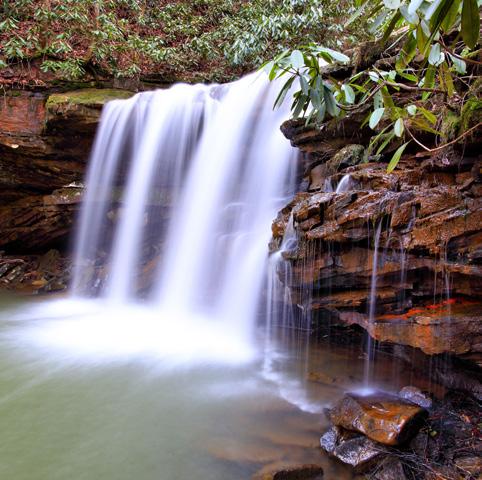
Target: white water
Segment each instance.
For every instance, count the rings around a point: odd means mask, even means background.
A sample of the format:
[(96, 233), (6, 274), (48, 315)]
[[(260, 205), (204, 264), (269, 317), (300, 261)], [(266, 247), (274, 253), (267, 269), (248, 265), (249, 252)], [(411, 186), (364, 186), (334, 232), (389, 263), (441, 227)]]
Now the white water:
[[(374, 235), (373, 257), (372, 264), (371, 284), (368, 310), (368, 332), (372, 326), (375, 320), (377, 293), (378, 268), (379, 260), (378, 261), (379, 254), (379, 248), (383, 219), (379, 220)], [(373, 340), (370, 334), (367, 332), (367, 348), (365, 360), (365, 388), (368, 388), (371, 382), (372, 371), (371, 371), (374, 360), (374, 347)]]
[[(73, 280), (73, 295), (70, 299), (39, 306), (42, 325), (22, 334), (30, 341), (69, 354), (97, 360), (107, 357), (121, 358), (134, 355), (155, 355), (164, 359), (167, 364), (191, 364), (201, 361), (238, 362), (253, 358), (253, 333), (265, 278), (272, 219), (293, 191), (296, 165), (295, 152), (278, 128), (290, 113), (286, 110), (272, 108), (279, 86), (270, 83), (264, 75), (250, 75), (237, 82), (222, 86), (191, 85), (179, 84), (169, 89), (139, 94), (130, 99), (110, 102), (104, 108), (87, 175), (87, 191), (78, 229)], [(150, 271), (150, 283), (145, 282), (146, 270)], [(66, 312), (75, 312), (74, 317), (65, 319)]]
[(336, 193), (344, 193), (348, 191), (352, 188), (352, 183), (353, 183), (350, 175), (348, 174), (347, 174), (342, 177), (342, 178), (337, 186), (336, 191)]

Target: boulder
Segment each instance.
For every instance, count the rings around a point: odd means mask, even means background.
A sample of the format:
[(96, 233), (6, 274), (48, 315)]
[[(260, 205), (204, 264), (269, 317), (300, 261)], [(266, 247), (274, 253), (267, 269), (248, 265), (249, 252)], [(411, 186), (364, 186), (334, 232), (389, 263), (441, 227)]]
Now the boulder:
[(393, 446), (403, 444), (412, 438), (418, 431), (427, 415), (427, 411), (419, 406), (395, 396), (382, 393), (378, 393), (365, 396), (350, 394), (345, 395), (328, 413), (330, 419), (334, 425), (352, 431), (356, 431), (381, 444)]
[(327, 453), (353, 468), (358, 473), (367, 471), (375, 464), (383, 459), (387, 453), (386, 448), (362, 435), (345, 430), (335, 425), (320, 438), (320, 445)]

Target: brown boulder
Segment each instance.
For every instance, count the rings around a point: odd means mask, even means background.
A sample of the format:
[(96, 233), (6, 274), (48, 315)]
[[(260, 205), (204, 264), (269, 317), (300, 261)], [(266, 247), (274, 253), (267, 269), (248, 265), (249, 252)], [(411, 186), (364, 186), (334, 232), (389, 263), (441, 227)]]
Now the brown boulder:
[(352, 394), (345, 395), (329, 412), (329, 417), (333, 424), (348, 430), (358, 432), (379, 443), (392, 446), (402, 444), (409, 440), (416, 434), (427, 415), (426, 410), (412, 403), (391, 395), (380, 393), (364, 396)]

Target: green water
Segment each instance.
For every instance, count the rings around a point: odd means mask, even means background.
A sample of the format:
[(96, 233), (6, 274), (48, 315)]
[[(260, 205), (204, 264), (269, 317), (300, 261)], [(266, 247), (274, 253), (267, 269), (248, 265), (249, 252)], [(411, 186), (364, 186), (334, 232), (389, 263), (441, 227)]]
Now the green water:
[[(0, 317), (0, 430), (2, 434), (0, 445), (0, 479), (11, 480), (237, 480), (248, 479), (260, 469), (282, 464), (320, 463), (325, 469), (325, 478), (334, 480), (350, 478), (349, 470), (324, 456), (319, 448), (319, 436), (328, 425), (320, 411), (360, 381), (363, 375), (363, 362), (358, 349), (336, 348), (320, 344), (308, 345), (306, 339), (289, 339), (277, 345), (276, 354), (268, 359), (262, 353), (251, 361), (238, 366), (213, 364), (166, 365), (166, 360), (149, 357), (122, 355), (112, 358), (80, 357), (26, 342), (21, 333), (29, 322), (42, 330), (44, 320), (34, 319), (12, 321), (8, 309)], [(389, 384), (395, 367), (385, 362), (379, 377), (381, 383)]]

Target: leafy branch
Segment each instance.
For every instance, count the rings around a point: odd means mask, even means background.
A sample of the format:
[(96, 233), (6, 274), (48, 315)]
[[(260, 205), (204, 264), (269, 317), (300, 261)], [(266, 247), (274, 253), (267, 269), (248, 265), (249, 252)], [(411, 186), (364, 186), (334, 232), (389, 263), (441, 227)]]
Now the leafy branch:
[[(367, 103), (372, 102), (372, 106), (361, 126), (368, 125), (374, 132), (367, 149), (366, 159), (375, 152), (379, 155), (394, 142), (400, 144), (408, 135), (409, 140), (397, 149), (389, 162), (388, 171), (393, 171), (408, 144), (413, 141), (431, 152), (437, 151), (464, 138), (465, 134), (439, 148), (431, 149), (420, 143), (412, 133), (413, 129), (440, 136), (440, 132), (436, 130), (437, 118), (430, 110), (436, 95), (443, 95), (446, 100), (452, 98), (456, 93), (458, 79), (467, 73), (468, 65), (480, 65), (479, 60), (474, 60), (475, 48), (479, 42), (480, 20), (479, 12), (480, 0), (354, 0), (355, 12), (348, 21), (348, 26), (362, 15), (373, 18), (370, 29), (379, 42), (386, 45), (389, 39), (393, 39), (392, 46), (386, 47), (388, 52), (393, 45), (401, 44), (394, 58), (394, 68), (389, 70), (373, 66), (342, 81), (335, 79), (331, 74), (334, 64), (350, 65), (350, 58), (339, 52), (313, 43), (291, 51), (285, 51), (263, 66), (268, 70), (270, 81), (288, 75), (274, 106), (280, 106), (290, 91), (293, 99), (291, 107), (293, 118), (305, 118), (306, 124), (320, 124), (328, 118), (339, 119), (362, 109)], [(400, 97), (394, 94), (402, 90), (411, 93), (410, 105), (400, 105)]]

